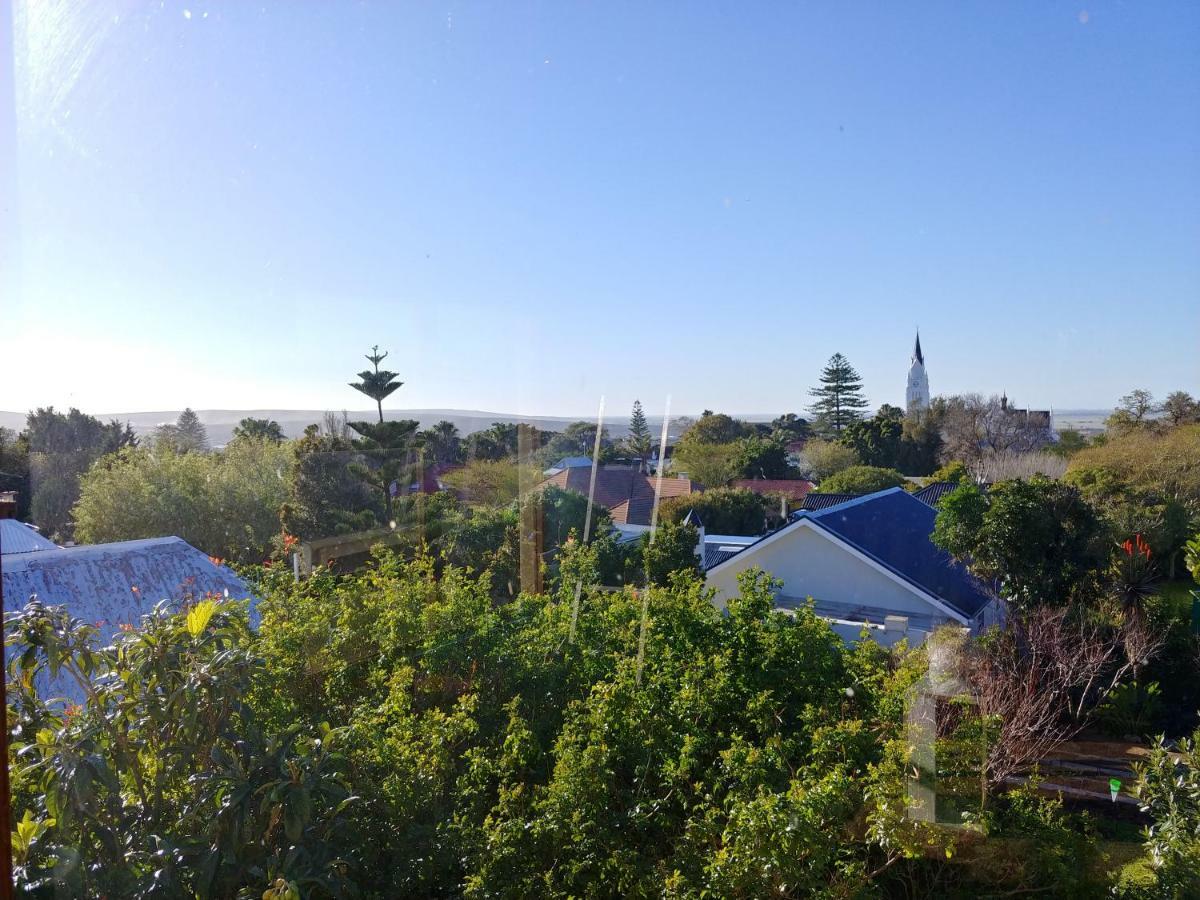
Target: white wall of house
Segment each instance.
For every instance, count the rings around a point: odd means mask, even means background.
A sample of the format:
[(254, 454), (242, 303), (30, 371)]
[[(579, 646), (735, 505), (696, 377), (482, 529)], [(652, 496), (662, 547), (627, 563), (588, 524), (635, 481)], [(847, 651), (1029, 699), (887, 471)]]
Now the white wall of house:
[[(934, 621), (953, 621), (952, 617), (921, 597), (911, 586), (896, 580), (813, 526), (798, 522), (776, 537), (760, 544), (710, 571), (707, 576), (707, 586), (717, 589), (714, 601), (722, 609), (728, 597), (738, 594), (737, 576), (747, 569), (758, 567), (783, 581), (782, 595), (792, 598), (811, 598), (832, 603), (881, 608), (894, 615), (932, 617)], [(835, 626), (836, 630), (854, 640), (858, 635), (858, 626)], [(918, 643), (923, 636), (909, 635), (910, 643)], [(871, 635), (880, 641), (885, 635), (873, 631)]]

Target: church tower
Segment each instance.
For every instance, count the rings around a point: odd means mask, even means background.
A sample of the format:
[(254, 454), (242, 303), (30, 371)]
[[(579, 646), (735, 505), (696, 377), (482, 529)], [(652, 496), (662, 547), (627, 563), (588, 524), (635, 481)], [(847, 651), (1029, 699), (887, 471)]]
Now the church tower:
[(918, 415), (930, 407), (930, 397), (929, 386), (918, 332), (916, 338), (907, 380), (906, 401), (907, 412), (911, 415)]

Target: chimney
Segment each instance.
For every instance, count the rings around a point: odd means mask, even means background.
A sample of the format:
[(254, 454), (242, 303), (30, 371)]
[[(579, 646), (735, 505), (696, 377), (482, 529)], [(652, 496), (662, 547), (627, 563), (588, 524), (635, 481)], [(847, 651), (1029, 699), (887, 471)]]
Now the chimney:
[(17, 496), (16, 492), (0, 492), (0, 519), (13, 519), (17, 518)]

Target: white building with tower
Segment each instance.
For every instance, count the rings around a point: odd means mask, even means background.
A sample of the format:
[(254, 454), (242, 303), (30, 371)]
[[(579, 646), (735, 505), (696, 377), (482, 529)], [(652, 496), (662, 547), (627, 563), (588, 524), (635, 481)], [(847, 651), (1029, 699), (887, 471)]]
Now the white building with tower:
[(909, 415), (918, 415), (928, 409), (930, 405), (930, 391), (918, 331), (916, 338), (907, 380), (906, 399), (906, 409)]

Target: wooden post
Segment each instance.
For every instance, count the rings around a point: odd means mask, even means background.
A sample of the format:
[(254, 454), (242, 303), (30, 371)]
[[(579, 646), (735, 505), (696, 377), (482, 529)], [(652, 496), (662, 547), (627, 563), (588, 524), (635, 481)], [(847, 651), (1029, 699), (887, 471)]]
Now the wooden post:
[(543, 523), (541, 499), (533, 473), (536, 445), (536, 439), (533, 427), (521, 422), (518, 426), (518, 465), (520, 521), (519, 528), (519, 550), (521, 591), (531, 594), (542, 593), (541, 568), (543, 541)]

